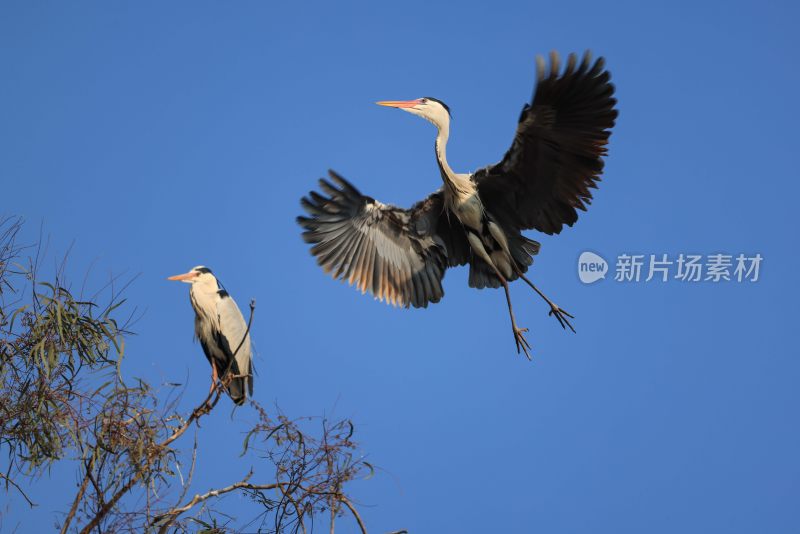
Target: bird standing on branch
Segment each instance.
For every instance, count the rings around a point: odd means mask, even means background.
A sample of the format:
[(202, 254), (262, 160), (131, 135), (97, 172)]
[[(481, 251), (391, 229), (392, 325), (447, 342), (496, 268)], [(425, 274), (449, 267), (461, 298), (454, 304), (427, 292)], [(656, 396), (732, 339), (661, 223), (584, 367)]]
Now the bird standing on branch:
[(217, 379), (224, 380), (229, 372), (233, 375), (227, 385), (227, 391), (234, 403), (240, 406), (253, 392), (253, 383), (251, 345), (248, 327), (238, 306), (207, 266), (197, 266), (187, 273), (169, 277), (168, 280), (190, 283), (190, 300), (195, 313), (195, 333), (212, 368), (210, 393), (214, 389)]
[(562, 73), (558, 55), (552, 52), (548, 71), (544, 60), (537, 56), (537, 83), (532, 102), (523, 106), (513, 143), (501, 161), (470, 174), (454, 173), (447, 161), (446, 150), (450, 129), (450, 110), (442, 101), (429, 97), (408, 101), (384, 101), (377, 104), (401, 109), (430, 121), (438, 130), (434, 148), (443, 187), (408, 210), (385, 204), (363, 194), (335, 172), (329, 171), (331, 181), (320, 179), (320, 187), (327, 197), (312, 191), (301, 203), (310, 216), (297, 217), (305, 240), (313, 245), (311, 251), (325, 271), (396, 306), (426, 307), (429, 302), (438, 302), (443, 296), (441, 281), (447, 268), (470, 263), (469, 287), (504, 287), (516, 347), (530, 359), (530, 345), (523, 335), (527, 330), (516, 325), (507, 282), (521, 278), (545, 300), (562, 327), (574, 330), (568, 318), (575, 318), (546, 297), (525, 275), (541, 244), (522, 235), (522, 230), (533, 229), (552, 235), (577, 222), (577, 209), (585, 210), (601, 173), (608, 139), (616, 118), (614, 89), (602, 58), (593, 63), (587, 51), (581, 62), (571, 53)]

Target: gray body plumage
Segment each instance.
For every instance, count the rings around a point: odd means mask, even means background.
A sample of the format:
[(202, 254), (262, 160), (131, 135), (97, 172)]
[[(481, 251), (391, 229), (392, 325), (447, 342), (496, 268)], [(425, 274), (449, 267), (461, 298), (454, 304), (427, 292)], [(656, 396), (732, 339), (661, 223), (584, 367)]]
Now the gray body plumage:
[(602, 59), (592, 63), (588, 52), (580, 62), (571, 54), (562, 72), (558, 56), (552, 53), (550, 70), (540, 58), (537, 67), (537, 86), (531, 103), (523, 108), (511, 148), (500, 162), (469, 174), (455, 173), (445, 158), (450, 122), (449, 110), (442, 102), (429, 97), (407, 102), (384, 102), (379, 104), (400, 107), (433, 123), (437, 128), (435, 152), (444, 187), (408, 209), (385, 204), (360, 193), (353, 185), (331, 170), (329, 180), (320, 180), (321, 194), (313, 190), (301, 202), (308, 216), (297, 217), (305, 240), (312, 245), (311, 252), (325, 271), (394, 305), (424, 307), (443, 298), (442, 279), (448, 267), (470, 264), (469, 285), (476, 288), (496, 288), (525, 274), (539, 250), (539, 243), (522, 235), (522, 230), (533, 229), (552, 235), (577, 222), (577, 210), (585, 210), (602, 172), (608, 139), (616, 117), (614, 90)]

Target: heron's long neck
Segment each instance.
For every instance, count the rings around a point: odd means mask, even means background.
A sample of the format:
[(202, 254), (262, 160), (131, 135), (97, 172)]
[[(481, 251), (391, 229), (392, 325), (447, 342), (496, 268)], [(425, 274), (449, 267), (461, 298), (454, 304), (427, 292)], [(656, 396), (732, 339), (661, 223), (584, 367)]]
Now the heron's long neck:
[(469, 179), (455, 173), (448, 164), (446, 156), (446, 148), (449, 135), (449, 123), (439, 127), (435, 145), (435, 150), (441, 176), (445, 185), (445, 189), (452, 200), (460, 199), (464, 200), (474, 194), (474, 187)]

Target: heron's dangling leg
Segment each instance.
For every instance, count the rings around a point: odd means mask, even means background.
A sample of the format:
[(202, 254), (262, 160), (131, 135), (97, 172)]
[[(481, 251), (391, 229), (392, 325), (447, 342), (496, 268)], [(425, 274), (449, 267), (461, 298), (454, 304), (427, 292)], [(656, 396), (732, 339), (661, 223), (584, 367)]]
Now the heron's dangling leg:
[(210, 388), (209, 393), (213, 392), (218, 378), (218, 372), (213, 358), (211, 358), (212, 373), (211, 380), (211, 384)]
[(574, 334), (576, 331), (567, 318), (568, 317), (574, 319), (574, 316), (562, 309), (554, 303), (537, 288), (518, 268), (518, 275), (546, 301), (550, 305), (551, 309), (547, 315), (554, 315), (561, 325), (563, 329), (570, 328)]
[(480, 237), (472, 231), (468, 231), (467, 236), (472, 250), (487, 264), (491, 267), (502, 284), (504, 288), (508, 306), (509, 314), (511, 321), (518, 354), (521, 349), (529, 360), (532, 360), (529, 351), (531, 347), (523, 334), (529, 330), (526, 328), (521, 329), (517, 327), (513, 312), (508, 283), (506, 279), (487, 252)]
[(523, 334), (529, 330), (526, 328), (519, 329), (516, 324), (511, 301), (509, 287), (507, 282), (497, 269), (494, 269), (504, 287), (506, 299), (507, 299), (508, 309), (511, 321), (518, 353), (520, 353), (520, 347), (530, 361), (531, 357), (529, 353), (531, 346), (525, 338)]

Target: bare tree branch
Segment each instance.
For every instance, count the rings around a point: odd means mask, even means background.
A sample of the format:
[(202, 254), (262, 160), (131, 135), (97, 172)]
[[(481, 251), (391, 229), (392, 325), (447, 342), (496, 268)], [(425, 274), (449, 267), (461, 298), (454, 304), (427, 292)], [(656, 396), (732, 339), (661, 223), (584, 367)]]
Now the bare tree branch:
[(85, 466), (86, 472), (75, 498), (62, 526), (61, 534), (66, 534), (70, 524), (76, 513), (80, 503), (85, 493), (88, 483), (91, 478), (91, 474), (94, 464), (94, 455), (91, 459)]
[(171, 510), (165, 514), (163, 514), (155, 519), (151, 526), (153, 526), (166, 520), (167, 521), (160, 526), (159, 533), (166, 532), (166, 530), (178, 516), (194, 507), (198, 504), (211, 498), (219, 496), (243, 488), (257, 490), (267, 490), (279, 488), (279, 484), (274, 484), (258, 485), (247, 483), (253, 474), (252, 469), (242, 480), (226, 487), (210, 491), (204, 494), (197, 494), (185, 505)]
[(367, 530), (365, 525), (360, 515), (356, 509), (352, 504), (348, 498), (343, 495), (341, 495), (339, 499), (350, 511), (356, 520), (362, 533), (363, 534), (367, 534)]
[(0, 473), (0, 477), (5, 481), (7, 486), (10, 484), (19, 492), (28, 503), (31, 508), (37, 506), (27, 495), (21, 488), (18, 484), (4, 474)]

